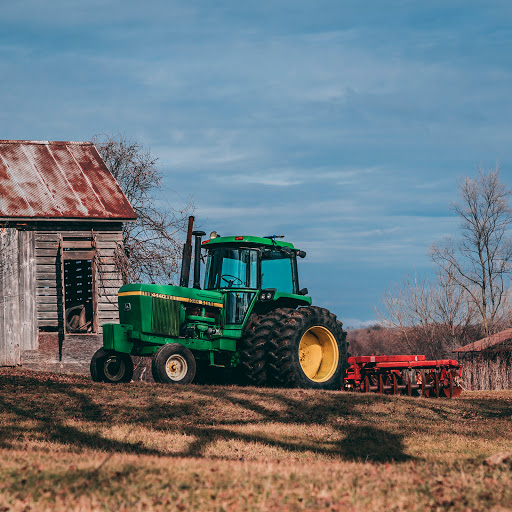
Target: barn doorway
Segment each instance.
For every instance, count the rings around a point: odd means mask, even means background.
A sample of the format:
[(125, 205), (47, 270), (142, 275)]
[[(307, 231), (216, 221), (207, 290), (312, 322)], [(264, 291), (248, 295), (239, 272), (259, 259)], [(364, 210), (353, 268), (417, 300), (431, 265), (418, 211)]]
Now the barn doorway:
[(95, 273), (93, 242), (92, 238), (72, 237), (64, 237), (62, 245), (64, 312), (65, 333), (70, 334), (92, 334), (97, 333)]

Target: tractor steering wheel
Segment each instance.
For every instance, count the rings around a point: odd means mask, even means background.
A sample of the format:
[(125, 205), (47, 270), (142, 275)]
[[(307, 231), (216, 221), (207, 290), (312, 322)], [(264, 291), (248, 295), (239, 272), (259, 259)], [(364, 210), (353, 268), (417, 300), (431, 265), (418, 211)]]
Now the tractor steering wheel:
[[(234, 284), (238, 284), (242, 285), (244, 283), (243, 282), (239, 277), (227, 274), (223, 274), (225, 275), (221, 275), (221, 279), (227, 283), (229, 288), (233, 287)], [(226, 279), (226, 277), (229, 278), (234, 278), (232, 279)], [(237, 281), (239, 281), (239, 283), (234, 283)]]

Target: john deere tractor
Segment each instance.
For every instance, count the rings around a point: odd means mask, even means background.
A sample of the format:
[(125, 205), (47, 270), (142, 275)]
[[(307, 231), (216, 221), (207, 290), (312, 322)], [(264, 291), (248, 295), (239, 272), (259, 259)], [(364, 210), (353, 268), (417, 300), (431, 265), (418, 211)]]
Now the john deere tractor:
[[(132, 356), (152, 356), (152, 374), (156, 382), (176, 384), (189, 383), (214, 368), (232, 369), (237, 381), (246, 385), (327, 389), (339, 389), (347, 362), (346, 333), (334, 314), (325, 309), (313, 306), (306, 288), (300, 289), (297, 268), (297, 259), (306, 257), (306, 253), (275, 237), (232, 236), (220, 237), (214, 232), (203, 242), (204, 231), (190, 231), (185, 245), (180, 286), (148, 284), (128, 284), (121, 287), (118, 294), (120, 324), (103, 324), (103, 347), (94, 354), (90, 367), (93, 380), (113, 383), (130, 381), (133, 374)], [(192, 288), (188, 287), (192, 247), (191, 235), (195, 237), (194, 275)], [(207, 253), (204, 287), (200, 290), (200, 266), (202, 249)]]

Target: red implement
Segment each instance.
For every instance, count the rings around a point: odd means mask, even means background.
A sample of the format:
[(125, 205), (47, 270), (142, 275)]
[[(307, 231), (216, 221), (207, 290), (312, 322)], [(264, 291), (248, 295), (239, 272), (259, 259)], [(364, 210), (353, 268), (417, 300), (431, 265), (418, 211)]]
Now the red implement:
[(462, 388), (461, 378), (462, 366), (455, 360), (448, 359), (427, 361), (424, 355), (373, 356), (352, 357), (348, 358), (349, 366), (344, 382), (344, 389), (348, 391), (373, 392), (384, 394), (402, 394), (410, 396), (441, 397), (455, 398), (460, 395)]

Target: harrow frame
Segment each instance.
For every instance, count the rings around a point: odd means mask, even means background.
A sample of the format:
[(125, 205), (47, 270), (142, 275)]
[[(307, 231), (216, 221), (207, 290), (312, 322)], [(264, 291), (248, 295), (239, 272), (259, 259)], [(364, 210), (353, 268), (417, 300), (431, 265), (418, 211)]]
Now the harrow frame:
[(462, 366), (455, 360), (448, 359), (442, 360), (426, 360), (425, 355), (403, 355), (381, 356), (367, 356), (349, 357), (347, 375), (344, 380), (344, 389), (348, 391), (371, 392), (382, 394), (398, 394), (412, 396), (457, 398), (462, 390)]

